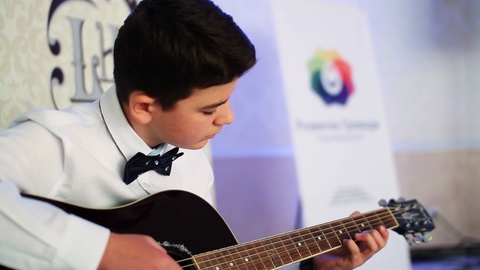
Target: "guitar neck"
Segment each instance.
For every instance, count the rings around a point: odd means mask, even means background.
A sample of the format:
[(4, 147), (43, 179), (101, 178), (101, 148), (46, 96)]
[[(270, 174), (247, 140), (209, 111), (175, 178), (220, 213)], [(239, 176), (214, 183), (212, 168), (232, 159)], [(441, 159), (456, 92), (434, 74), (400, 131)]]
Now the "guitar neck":
[(368, 212), (326, 223), (297, 230), (221, 249), (196, 255), (192, 258), (198, 269), (211, 269), (215, 270), (236, 269), (275, 269), (310, 258), (337, 248), (342, 247), (342, 239), (354, 239), (354, 234), (367, 230), (377, 228), (382, 225), (389, 229), (397, 227), (398, 223), (391, 211), (387, 208), (383, 208), (378, 210)]

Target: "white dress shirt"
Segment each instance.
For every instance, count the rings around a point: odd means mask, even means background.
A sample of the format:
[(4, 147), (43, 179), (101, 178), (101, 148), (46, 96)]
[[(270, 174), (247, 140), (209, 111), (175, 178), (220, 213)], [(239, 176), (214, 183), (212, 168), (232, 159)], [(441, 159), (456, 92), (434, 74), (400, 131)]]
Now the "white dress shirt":
[[(61, 111), (42, 109), (33, 110), (18, 117), (10, 128), (0, 132), (0, 265), (23, 269), (95, 269), (100, 261), (109, 238), (109, 230), (90, 222), (68, 214), (47, 204), (24, 198), (19, 195), (19, 189), (26, 192), (88, 207), (101, 208), (113, 207), (131, 202), (160, 191), (175, 189), (189, 191), (212, 203), (213, 174), (210, 164), (202, 150), (179, 149), (185, 154), (174, 161), (170, 176), (164, 176), (152, 171), (140, 175), (138, 179), (127, 185), (122, 180), (125, 162), (138, 152), (149, 154), (152, 150), (134, 131), (128, 123), (122, 111), (113, 87), (103, 95), (100, 100), (90, 104), (77, 105)], [(171, 145), (163, 145), (162, 154), (175, 146)]]

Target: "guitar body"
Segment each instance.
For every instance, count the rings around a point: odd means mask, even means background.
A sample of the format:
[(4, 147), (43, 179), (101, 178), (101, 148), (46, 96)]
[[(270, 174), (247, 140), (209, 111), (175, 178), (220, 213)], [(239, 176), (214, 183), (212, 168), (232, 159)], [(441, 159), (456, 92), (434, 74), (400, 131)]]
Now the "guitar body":
[(171, 256), (177, 258), (187, 258), (193, 255), (237, 244), (235, 237), (223, 219), (213, 207), (201, 198), (191, 193), (175, 190), (157, 193), (134, 203), (115, 208), (105, 209), (99, 209), (85, 208), (74, 205), (35, 196), (25, 195), (25, 196), (48, 202), (68, 212), (108, 228), (113, 232), (119, 233), (140, 234), (148, 235), (152, 237), (166, 248)]

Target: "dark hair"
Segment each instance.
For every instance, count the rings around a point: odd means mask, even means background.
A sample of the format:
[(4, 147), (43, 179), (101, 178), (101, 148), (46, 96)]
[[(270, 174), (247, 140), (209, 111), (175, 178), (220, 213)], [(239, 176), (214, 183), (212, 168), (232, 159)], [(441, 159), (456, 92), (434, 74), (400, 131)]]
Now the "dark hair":
[(255, 48), (248, 38), (233, 20), (231, 16), (225, 13), (209, 0), (142, 0), (126, 19), (123, 26), (119, 30), (114, 46), (114, 76), (118, 97), (121, 102), (127, 102), (131, 92), (135, 90), (141, 90), (158, 101), (164, 110), (171, 109), (176, 102), (191, 95), (193, 90), (228, 83), (244, 74), (256, 63)]

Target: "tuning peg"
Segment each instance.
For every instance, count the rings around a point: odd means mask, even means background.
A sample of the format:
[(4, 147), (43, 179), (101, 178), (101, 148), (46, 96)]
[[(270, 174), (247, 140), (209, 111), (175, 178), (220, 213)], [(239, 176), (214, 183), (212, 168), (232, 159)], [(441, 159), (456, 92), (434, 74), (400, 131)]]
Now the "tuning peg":
[(416, 243), (424, 242), (424, 238), (422, 234), (420, 233), (415, 233), (413, 237), (413, 241)]
[(412, 236), (409, 234), (405, 234), (404, 237), (409, 245), (412, 246), (413, 244)]
[(432, 236), (428, 233), (415, 233), (414, 240), (415, 243), (419, 243), (421, 242), (425, 243), (430, 241), (432, 238)]
[(423, 241), (424, 243), (428, 242), (432, 240), (432, 236), (428, 233), (423, 233)]
[(378, 201), (378, 204), (383, 207), (386, 207), (388, 205), (386, 200), (384, 199), (382, 199)]

